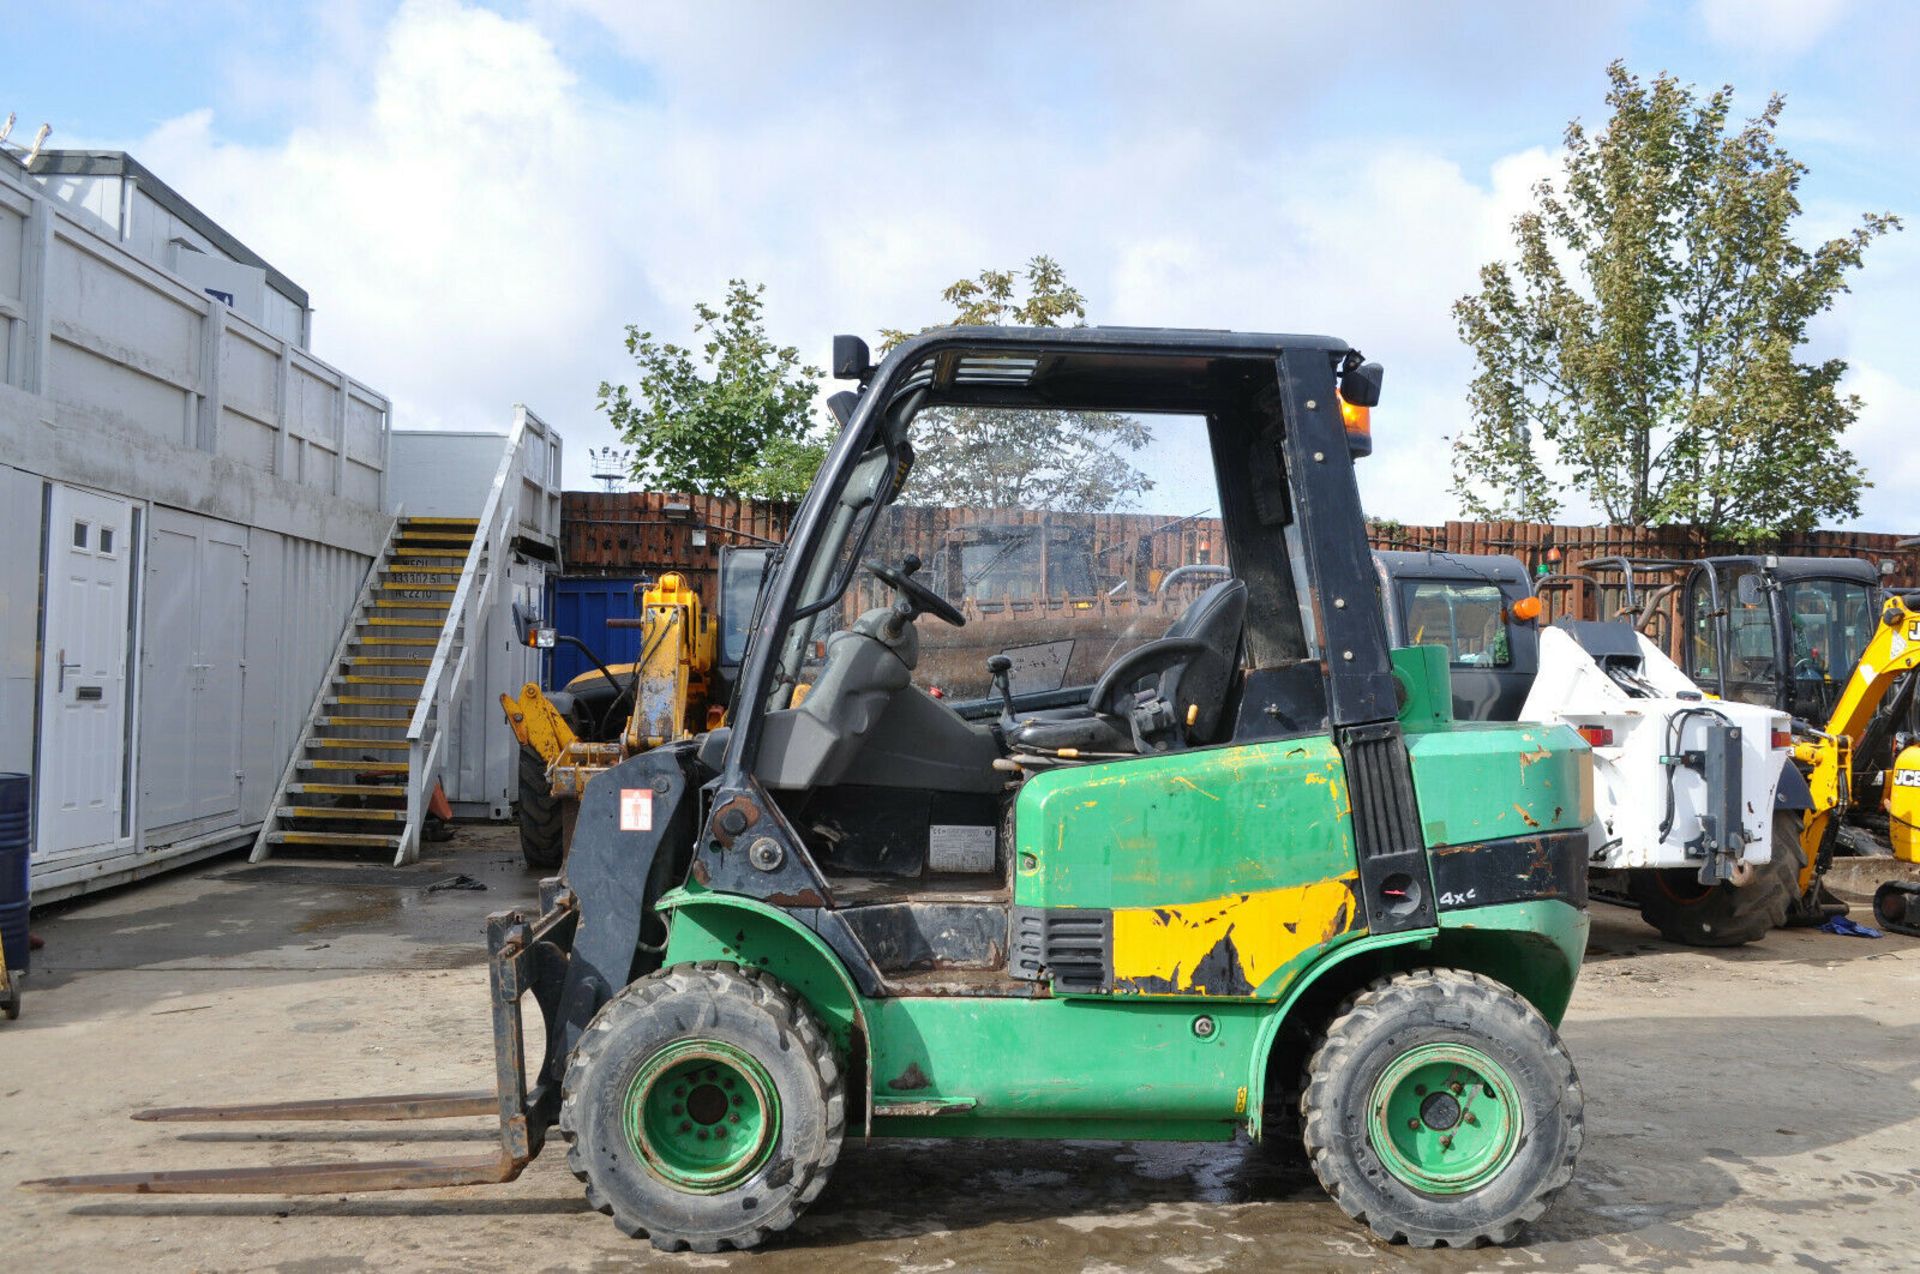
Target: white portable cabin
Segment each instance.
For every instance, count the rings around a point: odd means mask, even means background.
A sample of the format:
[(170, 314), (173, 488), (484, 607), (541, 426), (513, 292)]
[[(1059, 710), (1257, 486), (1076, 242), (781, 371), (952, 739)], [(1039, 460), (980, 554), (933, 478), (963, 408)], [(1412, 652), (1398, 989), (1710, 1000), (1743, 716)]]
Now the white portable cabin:
[[(396, 527), (389, 400), (306, 350), (311, 326), (306, 294), (128, 156), (51, 151), (26, 168), (0, 153), (0, 769), (33, 776), (32, 878), (35, 904), (129, 880), (255, 841), (270, 822), (324, 686)], [(558, 543), (559, 438), (522, 410), (508, 435), (493, 435), (492, 474), (460, 516), (485, 520), (486, 548), (462, 575), (464, 604), (448, 619), (411, 747), (418, 764), (402, 857), (416, 853), (420, 810), (450, 756), (479, 773), (466, 812), (503, 814), (514, 793), (487, 778), (466, 692), (476, 680), (464, 633), (493, 625), (512, 600), (492, 564), (519, 561), (523, 537), (538, 558)], [(419, 463), (439, 464), (432, 443), (416, 449)]]

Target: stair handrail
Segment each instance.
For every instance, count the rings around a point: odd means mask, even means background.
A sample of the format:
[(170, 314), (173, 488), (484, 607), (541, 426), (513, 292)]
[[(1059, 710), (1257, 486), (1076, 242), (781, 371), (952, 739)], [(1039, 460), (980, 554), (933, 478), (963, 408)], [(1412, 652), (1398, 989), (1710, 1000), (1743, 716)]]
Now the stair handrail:
[(443, 624), (408, 727), (409, 761), (405, 826), (395, 863), (409, 862), (417, 858), (420, 831), (441, 757), (446, 730), (428, 728), (446, 721), (469, 673), (476, 644), (467, 634), (482, 630), (517, 523), (522, 448), (529, 414), (524, 406), (516, 405), (513, 422)]

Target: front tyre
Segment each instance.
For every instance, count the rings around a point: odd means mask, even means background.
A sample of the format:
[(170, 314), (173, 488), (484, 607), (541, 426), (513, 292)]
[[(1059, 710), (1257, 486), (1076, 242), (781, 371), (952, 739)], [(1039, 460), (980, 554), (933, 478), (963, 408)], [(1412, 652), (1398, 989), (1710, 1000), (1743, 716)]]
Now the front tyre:
[(1805, 862), (1800, 843), (1801, 816), (1793, 811), (1779, 811), (1773, 818), (1770, 862), (1757, 867), (1755, 878), (1740, 888), (1726, 882), (1702, 885), (1694, 868), (1640, 869), (1628, 871), (1628, 893), (1640, 907), (1642, 918), (1670, 941), (1699, 947), (1732, 947), (1755, 941), (1786, 922), (1791, 905), (1800, 894), (1800, 878)]
[(521, 745), (518, 758), (518, 794), (515, 809), (523, 858), (530, 869), (544, 871), (556, 870), (563, 864), (565, 856), (565, 824), (560, 799), (552, 795), (545, 759), (530, 745)]
[(605, 1004), (583, 1035), (567, 1068), (559, 1129), (569, 1144), (568, 1165), (587, 1187), (587, 1200), (631, 1237), (648, 1237), (660, 1250), (711, 1253), (727, 1248), (750, 1248), (791, 1225), (824, 1186), (840, 1151), (845, 1119), (844, 1076), (825, 1033), (808, 1006), (771, 975), (721, 961), (666, 968), (634, 983)]
[(1344, 1211), (1386, 1241), (1425, 1247), (1505, 1243), (1540, 1215), (1571, 1178), (1583, 1135), (1583, 1096), (1572, 1061), (1552, 1027), (1517, 993), (1476, 973), (1428, 968), (1383, 978), (1345, 1002), (1313, 1055), (1301, 1101), (1304, 1146), (1318, 1180)]

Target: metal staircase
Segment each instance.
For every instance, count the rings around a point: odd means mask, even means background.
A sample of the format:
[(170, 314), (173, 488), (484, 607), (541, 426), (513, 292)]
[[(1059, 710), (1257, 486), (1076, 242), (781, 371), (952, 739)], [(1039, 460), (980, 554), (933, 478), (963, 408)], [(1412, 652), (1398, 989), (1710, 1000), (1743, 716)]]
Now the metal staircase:
[[(257, 862), (288, 846), (308, 850), (381, 851), (399, 864), (415, 859), (426, 801), (414, 818), (411, 729), (450, 620), (450, 604), (480, 546), (475, 544), (478, 518), (400, 517), (369, 575), (281, 782), (272, 813), (257, 838), (251, 859)], [(477, 564), (483, 572), (489, 563), (483, 550)]]
[(516, 540), (553, 546), (559, 527), (559, 437), (536, 415), (519, 405), (478, 518), (400, 516), (366, 581), (315, 698), (251, 854), (256, 863), (281, 850), (390, 853), (396, 866), (415, 861), (463, 694), (476, 674), (485, 632), (502, 599)]

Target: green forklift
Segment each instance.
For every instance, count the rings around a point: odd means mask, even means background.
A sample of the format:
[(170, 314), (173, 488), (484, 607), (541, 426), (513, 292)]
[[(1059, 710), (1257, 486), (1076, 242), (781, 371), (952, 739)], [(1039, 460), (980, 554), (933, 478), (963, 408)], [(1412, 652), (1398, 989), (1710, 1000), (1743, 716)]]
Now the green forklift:
[[(1384, 1241), (1463, 1246), (1511, 1240), (1570, 1181), (1582, 1140), (1582, 1088), (1557, 1031), (1587, 943), (1586, 845), (1594, 798), (1588, 748), (1568, 727), (1454, 721), (1445, 651), (1388, 648), (1354, 476), (1382, 371), (1337, 339), (1214, 331), (954, 327), (904, 341), (876, 367), (859, 339), (835, 339), (839, 434), (743, 622), (749, 636), (727, 726), (628, 758), (586, 785), (565, 877), (544, 883), (541, 915), (500, 912), (488, 924), (497, 1070), (489, 1091), (147, 1111), (155, 1119), (496, 1117), (501, 1142), (486, 1156), (70, 1177), (35, 1184), (61, 1191), (322, 1193), (510, 1181), (556, 1132), (591, 1205), (662, 1250), (752, 1248), (791, 1226), (821, 1192), (847, 1141), (886, 1137), (1225, 1140), (1290, 1130), (1337, 1204)], [(984, 695), (951, 695), (916, 678), (923, 631), (966, 622), (914, 560), (871, 560), (892, 509), (941, 499), (913, 484), (917, 420), (933, 408), (1004, 410), (1035, 430), (1070, 430), (1079, 412), (1130, 412), (1148, 426), (1131, 455), (1103, 456), (1087, 487), (1111, 509), (1170, 514), (1217, 490), (1228, 569), (1161, 633), (1118, 652), (1076, 702), (1039, 706), (1014, 692), (1016, 649), (983, 660)], [(546, 1055), (528, 1066), (519, 1007), (530, 996), (543, 1016)], [(1038, 436), (1009, 461), (1048, 465), (1074, 453)], [(855, 614), (861, 572), (885, 585), (891, 601)]]

